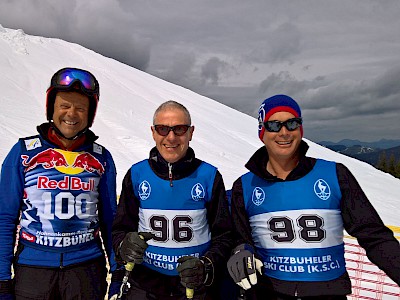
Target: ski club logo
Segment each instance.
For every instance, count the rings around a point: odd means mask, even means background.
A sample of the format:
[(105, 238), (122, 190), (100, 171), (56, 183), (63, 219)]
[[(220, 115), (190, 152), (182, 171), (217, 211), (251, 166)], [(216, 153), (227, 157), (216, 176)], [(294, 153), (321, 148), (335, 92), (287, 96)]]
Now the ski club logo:
[(192, 198), (194, 201), (198, 201), (204, 199), (205, 197), (205, 192), (204, 188), (200, 183), (196, 183), (192, 188), (191, 190), (191, 194)]
[(257, 206), (261, 205), (264, 202), (265, 198), (265, 194), (264, 190), (258, 187), (255, 187), (252, 194), (252, 202)]
[(318, 179), (314, 184), (314, 191), (315, 193), (320, 199), (324, 200), (328, 200), (331, 194), (331, 190), (330, 187), (327, 182), (322, 179)]
[(140, 199), (144, 201), (145, 200), (149, 198), (151, 191), (151, 186), (148, 181), (144, 180), (139, 185), (138, 192)]
[(72, 152), (59, 149), (47, 149), (30, 158), (28, 155), (21, 155), (22, 164), (25, 168), (25, 172), (31, 171), (41, 165), (45, 169), (55, 169), (62, 173), (71, 175), (75, 175), (86, 171), (92, 173), (96, 173), (101, 176), (105, 171), (105, 169), (98, 159), (91, 154), (86, 152)]

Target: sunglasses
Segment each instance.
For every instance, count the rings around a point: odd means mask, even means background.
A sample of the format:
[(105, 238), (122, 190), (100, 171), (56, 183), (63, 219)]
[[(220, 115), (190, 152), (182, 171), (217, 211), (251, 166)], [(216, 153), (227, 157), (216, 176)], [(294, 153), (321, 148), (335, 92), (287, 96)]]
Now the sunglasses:
[(53, 76), (51, 82), (51, 86), (61, 89), (67, 89), (72, 87), (76, 82), (80, 83), (81, 88), (83, 92), (87, 93), (88, 95), (92, 95), (99, 94), (99, 86), (98, 82), (94, 76), (89, 72), (85, 70), (74, 68), (65, 68), (60, 70), (55, 74)]
[(293, 131), (300, 127), (302, 124), (302, 118), (292, 118), (282, 122), (280, 121), (269, 121), (263, 122), (263, 124), (265, 128), (268, 132), (279, 132), (284, 125), (289, 131)]
[(167, 136), (171, 130), (177, 136), (181, 136), (185, 134), (191, 126), (189, 125), (177, 125), (170, 127), (172, 126), (162, 125), (153, 125), (154, 128), (157, 133), (162, 136)]

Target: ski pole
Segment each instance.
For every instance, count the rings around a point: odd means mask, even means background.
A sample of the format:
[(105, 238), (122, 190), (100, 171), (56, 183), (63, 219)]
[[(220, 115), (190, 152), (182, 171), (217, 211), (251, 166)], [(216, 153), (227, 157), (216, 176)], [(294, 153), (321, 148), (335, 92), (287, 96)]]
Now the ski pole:
[(240, 287), (239, 289), (239, 293), (238, 300), (246, 300), (245, 290), (244, 289)]
[[(118, 293), (117, 299), (122, 299), (123, 294), (126, 290), (130, 273), (133, 269), (135, 264), (132, 262), (128, 262), (125, 266), (125, 273), (122, 282), (119, 294)], [(145, 240), (145, 238), (143, 235), (139, 234), (139, 237), (143, 240)]]
[(194, 289), (188, 288), (186, 288), (186, 298), (189, 300), (193, 299), (194, 295)]
[(125, 266), (125, 273), (122, 282), (119, 294), (118, 293), (117, 299), (122, 299), (122, 297), (125, 291), (127, 286), (130, 273), (133, 269), (134, 267), (134, 263), (130, 262), (128, 262)]

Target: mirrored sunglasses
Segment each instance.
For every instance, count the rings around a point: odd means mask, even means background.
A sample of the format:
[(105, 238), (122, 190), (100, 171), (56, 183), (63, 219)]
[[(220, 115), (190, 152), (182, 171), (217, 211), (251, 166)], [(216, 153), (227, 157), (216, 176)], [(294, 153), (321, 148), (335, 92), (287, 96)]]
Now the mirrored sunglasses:
[(89, 72), (85, 70), (74, 68), (64, 68), (59, 71), (53, 76), (51, 84), (53, 87), (60, 88), (69, 88), (73, 86), (77, 82), (79, 82), (83, 91), (89, 94), (99, 94), (99, 86), (98, 82), (94, 76)]
[(185, 134), (191, 126), (189, 125), (177, 125), (170, 127), (172, 126), (162, 125), (154, 125), (153, 127), (158, 134), (162, 136), (167, 136), (171, 130), (177, 136), (181, 136)]
[(282, 122), (280, 121), (269, 121), (263, 122), (263, 124), (265, 128), (268, 132), (279, 132), (284, 125), (289, 131), (293, 131), (300, 127), (302, 124), (302, 118), (293, 118)]

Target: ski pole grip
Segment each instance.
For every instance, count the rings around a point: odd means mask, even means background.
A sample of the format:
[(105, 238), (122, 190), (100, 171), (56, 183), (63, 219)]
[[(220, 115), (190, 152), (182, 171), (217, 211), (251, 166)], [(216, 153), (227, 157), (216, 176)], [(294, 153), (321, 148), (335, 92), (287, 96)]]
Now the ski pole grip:
[(186, 288), (186, 295), (187, 299), (193, 299), (194, 295), (194, 289), (188, 288)]
[(131, 272), (133, 269), (135, 264), (132, 262), (128, 262), (125, 266), (125, 270)]

